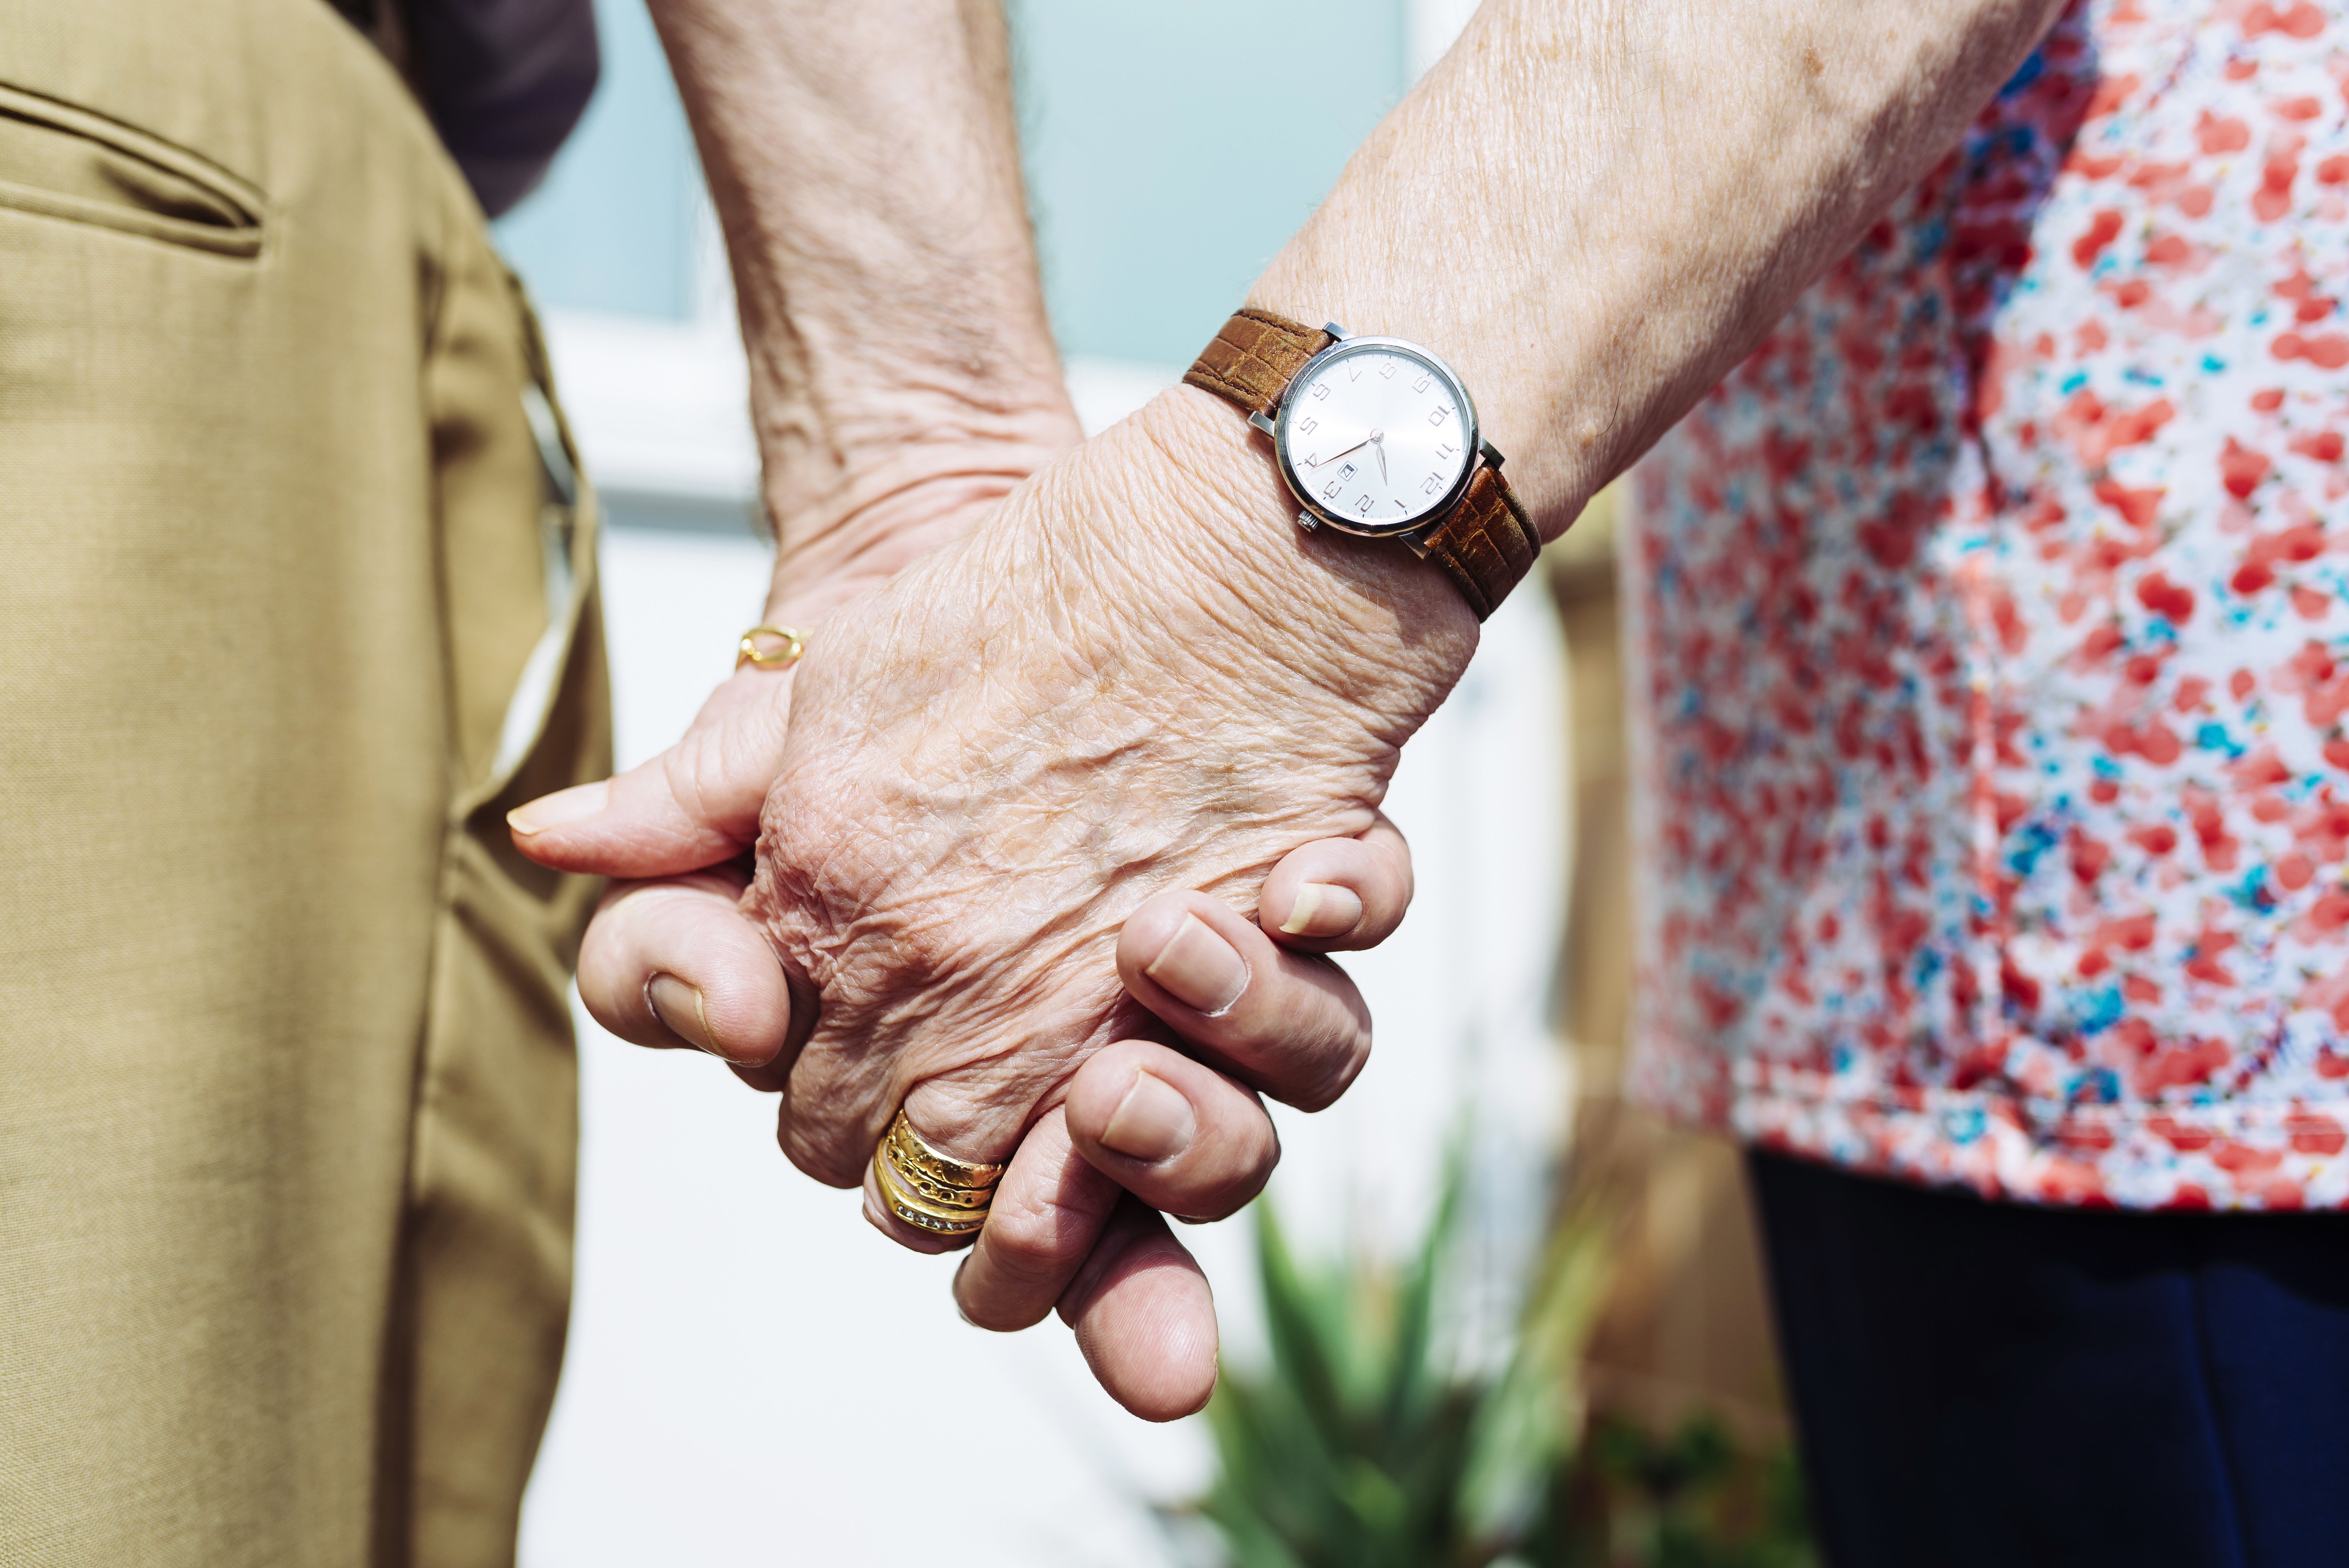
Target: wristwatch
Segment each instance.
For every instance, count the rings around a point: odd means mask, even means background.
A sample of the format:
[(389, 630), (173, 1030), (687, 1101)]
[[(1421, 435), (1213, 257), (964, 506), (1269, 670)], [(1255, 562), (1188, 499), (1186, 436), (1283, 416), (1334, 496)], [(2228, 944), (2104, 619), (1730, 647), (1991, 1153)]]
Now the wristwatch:
[(1277, 468), (1301, 506), (1296, 522), (1309, 531), (1323, 527), (1369, 539), (1396, 539), (1444, 567), (1482, 622), (1528, 572), (1541, 546), (1526, 511), (1502, 479), (1503, 454), (1479, 437), (1475, 405), (1458, 377), (1431, 351), (1402, 339), (1350, 335), (1333, 324), (1313, 330), (1268, 312), (1246, 308), (1230, 317), (1183, 379), (1237, 404), (1272, 442)]

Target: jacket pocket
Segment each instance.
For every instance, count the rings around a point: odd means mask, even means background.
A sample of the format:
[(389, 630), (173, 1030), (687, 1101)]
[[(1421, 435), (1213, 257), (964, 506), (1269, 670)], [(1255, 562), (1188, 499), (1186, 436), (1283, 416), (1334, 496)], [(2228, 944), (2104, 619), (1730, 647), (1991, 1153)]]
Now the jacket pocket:
[(250, 258), (261, 253), (266, 202), (259, 191), (195, 154), (115, 120), (19, 89), (0, 85), (0, 207), (63, 221), (78, 222), (229, 257)]

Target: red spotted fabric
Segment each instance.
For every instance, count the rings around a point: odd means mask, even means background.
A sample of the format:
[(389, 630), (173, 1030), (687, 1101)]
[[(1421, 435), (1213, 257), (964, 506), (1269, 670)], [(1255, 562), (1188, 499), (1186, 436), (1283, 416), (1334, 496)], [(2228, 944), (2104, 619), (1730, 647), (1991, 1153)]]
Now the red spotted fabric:
[(1643, 796), (1640, 1095), (1681, 1118), (1853, 1168), (2029, 1201), (2154, 1209), (2349, 1207), (2349, 17), (2339, 4), (2096, 0), (2071, 13), (1964, 139), (1638, 470), (1629, 573)]

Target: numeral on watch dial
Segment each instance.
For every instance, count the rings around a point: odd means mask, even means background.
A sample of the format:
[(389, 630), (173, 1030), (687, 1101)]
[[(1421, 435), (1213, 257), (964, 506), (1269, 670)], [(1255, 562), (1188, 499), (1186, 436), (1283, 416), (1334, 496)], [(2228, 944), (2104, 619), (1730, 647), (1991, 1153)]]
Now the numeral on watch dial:
[(1299, 399), (1286, 412), (1285, 455), (1299, 495), (1311, 497), (1309, 511), (1362, 532), (1406, 530), (1459, 489), (1467, 472), (1468, 418), (1458, 386), (1437, 366), (1413, 351), (1365, 345), (1360, 351), (1341, 351), (1296, 390)]

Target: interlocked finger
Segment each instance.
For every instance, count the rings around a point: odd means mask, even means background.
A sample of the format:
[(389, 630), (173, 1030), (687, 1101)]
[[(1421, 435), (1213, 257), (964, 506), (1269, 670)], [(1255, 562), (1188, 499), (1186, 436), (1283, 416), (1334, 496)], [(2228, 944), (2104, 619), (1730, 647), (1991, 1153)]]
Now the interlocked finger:
[(737, 903), (743, 878), (738, 871), (719, 869), (654, 881), (617, 883), (607, 892), (582, 944), (577, 975), (582, 1001), (600, 1024), (621, 1038), (656, 1048), (692, 1047), (706, 1051), (740, 1068), (773, 1068), (789, 1030), (792, 1004), (781, 967), (759, 928), (740, 913)]
[(1102, 1233), (1122, 1193), (1114, 1181), (1074, 1153), (1061, 1109), (1042, 1116), (1020, 1145), (998, 1188), (985, 1226), (956, 1278), (957, 1301), (965, 1316), (978, 1326), (998, 1330), (1021, 1329), (1041, 1320), (1053, 1310)]
[(1371, 1038), (1370, 1016), (1350, 979), (1329, 958), (1283, 950), (1257, 923), (1207, 895), (1183, 891), (1158, 895), (1141, 905), (1123, 925), (1117, 953), (1119, 971), (1129, 994), (1191, 1046), (1196, 1055), (1277, 1099), (1307, 1109), (1320, 1109), (1340, 1095), (1368, 1058)]
[(1151, 1207), (1193, 1222), (1219, 1220), (1236, 1212), (1261, 1191), (1279, 1160), (1279, 1140), (1261, 1099), (1243, 1085), (1166, 1046), (1131, 1039), (1114, 1044), (1088, 1060), (1075, 1077), (1063, 1109), (1070, 1141), (1083, 1159)]
[(1395, 930), (1407, 910), (1415, 888), (1409, 848), (1401, 832), (1381, 814), (1371, 829), (1355, 837), (1313, 841), (1287, 854), (1268, 875), (1259, 896), (1259, 924), (1280, 945), (1312, 952), (1352, 951), (1375, 947)]

